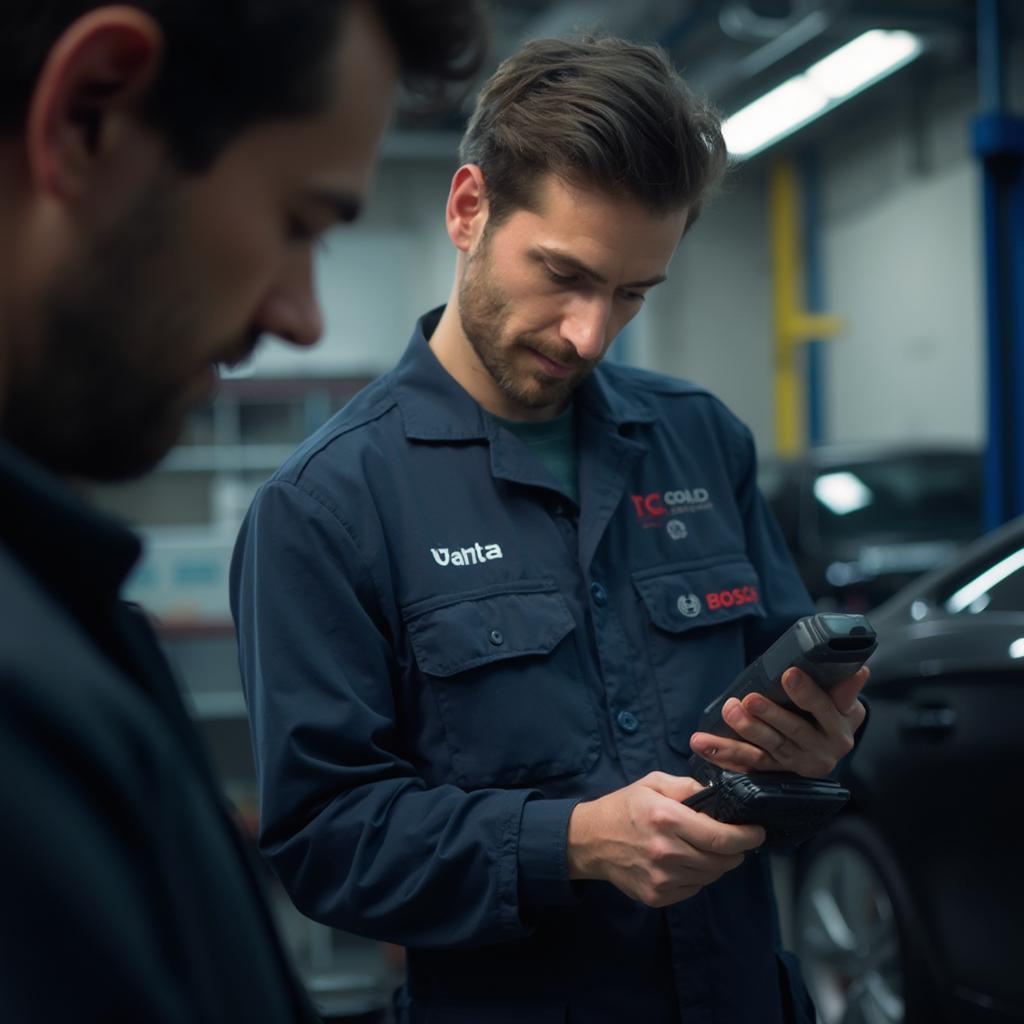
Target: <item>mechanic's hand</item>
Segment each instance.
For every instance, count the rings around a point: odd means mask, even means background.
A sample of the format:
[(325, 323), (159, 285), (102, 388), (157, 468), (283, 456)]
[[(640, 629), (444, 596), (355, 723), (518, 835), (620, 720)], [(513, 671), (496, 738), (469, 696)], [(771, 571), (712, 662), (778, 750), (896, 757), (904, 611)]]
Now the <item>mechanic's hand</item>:
[(740, 772), (785, 770), (810, 778), (825, 778), (853, 747), (855, 733), (865, 719), (866, 711), (858, 697), (869, 675), (869, 669), (863, 666), (858, 672), (842, 681), (828, 693), (797, 668), (789, 668), (782, 676), (782, 684), (792, 703), (813, 715), (815, 722), (810, 722), (759, 694), (749, 694), (741, 701), (732, 697), (722, 708), (723, 719), (744, 741), (698, 732), (691, 736), (691, 748), (699, 756), (725, 769)]
[(664, 907), (695, 895), (702, 888), (742, 863), (744, 853), (762, 845), (766, 834), (760, 826), (725, 824), (683, 805), (682, 801), (703, 788), (695, 779), (654, 772), (639, 781), (596, 800), (577, 804), (569, 821), (567, 852), (570, 879), (598, 879), (609, 881), (628, 896), (652, 907)]

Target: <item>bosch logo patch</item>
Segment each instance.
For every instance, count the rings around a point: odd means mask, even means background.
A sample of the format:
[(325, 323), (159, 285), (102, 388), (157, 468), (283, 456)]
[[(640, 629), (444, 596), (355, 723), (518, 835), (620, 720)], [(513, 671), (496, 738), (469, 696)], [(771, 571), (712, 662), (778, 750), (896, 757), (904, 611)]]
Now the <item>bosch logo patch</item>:
[(705, 603), (708, 609), (713, 611), (733, 607), (759, 603), (760, 599), (757, 587), (750, 585), (717, 592), (713, 592), (705, 594)]

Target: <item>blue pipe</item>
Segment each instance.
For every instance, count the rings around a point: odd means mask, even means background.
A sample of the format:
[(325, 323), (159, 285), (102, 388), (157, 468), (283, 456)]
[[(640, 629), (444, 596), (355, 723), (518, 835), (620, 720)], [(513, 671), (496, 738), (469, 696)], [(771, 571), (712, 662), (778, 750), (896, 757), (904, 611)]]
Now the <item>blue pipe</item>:
[(1016, 152), (1018, 156), (1015, 179), (1009, 188), (1008, 205), (1010, 214), (1007, 229), (1009, 246), (1008, 293), (1011, 298), (1011, 308), (1009, 312), (1009, 327), (1015, 359), (1015, 374), (1013, 400), (1015, 443), (1015, 498), (1013, 511), (1015, 515), (1024, 514), (1024, 120), (1016, 119), (1020, 130)]
[[(805, 277), (806, 309), (814, 314), (825, 310), (825, 279), (821, 239), (821, 177), (819, 160), (816, 152), (806, 151), (800, 160), (803, 200), (803, 242)], [(806, 358), (807, 436), (808, 446), (823, 444), (827, 437), (826, 410), (824, 395), (825, 374), (827, 365), (826, 344), (816, 340), (805, 344)]]
[(978, 0), (978, 26), (979, 97), (982, 111), (973, 124), (973, 146), (983, 168), (983, 205), (986, 268), (988, 439), (985, 462), (984, 527), (989, 530), (1024, 512), (1024, 119), (1006, 113), (1006, 85), (1001, 6), (999, 0)]
[(977, 0), (977, 55), (979, 82), (979, 97), (981, 112), (987, 114), (1000, 114), (1004, 112), (1006, 95), (1005, 48), (1001, 30), (1002, 15), (1001, 0)]

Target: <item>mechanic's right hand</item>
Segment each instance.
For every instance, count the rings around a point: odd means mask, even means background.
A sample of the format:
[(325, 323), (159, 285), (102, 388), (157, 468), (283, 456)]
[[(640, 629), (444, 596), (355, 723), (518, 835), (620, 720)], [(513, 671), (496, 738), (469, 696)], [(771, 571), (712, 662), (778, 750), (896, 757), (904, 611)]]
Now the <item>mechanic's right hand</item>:
[(609, 881), (627, 895), (651, 907), (664, 907), (688, 898), (743, 862), (744, 854), (759, 847), (765, 840), (765, 830), (757, 825), (724, 824), (681, 803), (702, 788), (696, 779), (654, 772), (634, 783), (593, 801), (577, 803), (569, 820), (567, 851), (570, 879), (598, 879)]

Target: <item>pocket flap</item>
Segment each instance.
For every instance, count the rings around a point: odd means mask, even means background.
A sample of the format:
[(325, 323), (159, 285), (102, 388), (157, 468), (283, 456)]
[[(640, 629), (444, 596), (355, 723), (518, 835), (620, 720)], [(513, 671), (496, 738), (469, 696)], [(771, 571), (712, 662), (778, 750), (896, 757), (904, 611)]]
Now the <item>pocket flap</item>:
[(678, 633), (731, 621), (746, 616), (765, 617), (760, 594), (760, 582), (755, 569), (745, 557), (737, 556), (726, 560), (719, 560), (710, 564), (705, 561), (641, 571), (633, 575), (634, 584), (652, 622), (662, 630)]
[(421, 671), (435, 676), (446, 677), (496, 661), (524, 656), (549, 654), (574, 628), (575, 624), (565, 600), (552, 585), (525, 587), (518, 585), (517, 590), (464, 595), (438, 607), (433, 600), (426, 609), (421, 605), (404, 611), (411, 644)]

